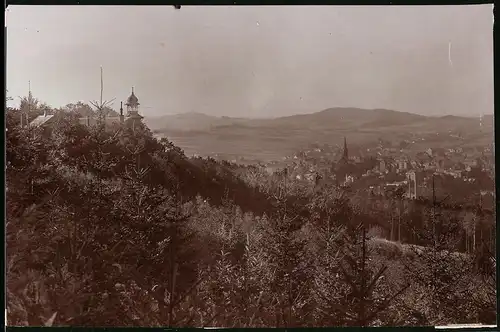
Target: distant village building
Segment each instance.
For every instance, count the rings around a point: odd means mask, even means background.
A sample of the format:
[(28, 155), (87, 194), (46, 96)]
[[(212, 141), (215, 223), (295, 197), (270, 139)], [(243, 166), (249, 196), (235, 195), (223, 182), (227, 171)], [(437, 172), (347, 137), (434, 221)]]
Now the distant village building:
[(93, 116), (83, 117), (79, 119), (80, 124), (88, 126), (92, 126), (97, 124), (101, 121), (103, 121), (105, 126), (108, 128), (121, 125), (124, 125), (130, 128), (135, 128), (142, 123), (143, 116), (139, 115), (139, 106), (140, 104), (137, 97), (134, 92), (133, 87), (131, 94), (128, 98), (126, 104), (126, 109), (127, 113), (124, 116), (123, 103), (121, 103), (119, 116), (111, 116), (103, 115), (101, 119), (97, 116)]
[(37, 128), (41, 129), (41, 134), (46, 136), (50, 136), (52, 134), (54, 125), (57, 123), (58, 116), (53, 114), (48, 114), (46, 110), (45, 110), (43, 114), (38, 116), (30, 122), (30, 123), (26, 125), (31, 128)]
[(401, 170), (407, 170), (408, 168), (408, 164), (406, 160), (398, 160), (398, 169)]
[(29, 124), (30, 127), (47, 127), (51, 126), (54, 122), (56, 117), (52, 114), (48, 114), (47, 111), (44, 111), (44, 114), (38, 116), (32, 121)]
[(384, 159), (380, 159), (379, 162), (379, 169), (380, 173), (385, 173), (387, 168), (386, 161)]
[(408, 188), (407, 197), (410, 199), (415, 199), (418, 197), (417, 188), (418, 188), (417, 183), (417, 178), (416, 173), (415, 171), (411, 171), (407, 173), (407, 180)]
[(344, 184), (350, 184), (354, 182), (354, 177), (351, 175), (346, 175)]
[(477, 165), (477, 160), (473, 159), (467, 159), (465, 160), (464, 160), (463, 164), (470, 169), (472, 167), (476, 167)]
[(455, 178), (460, 178), (462, 177), (462, 173), (460, 171), (450, 170), (445, 170), (443, 173), (447, 175), (452, 176)]
[(441, 156), (436, 156), (435, 159), (435, 164), (436, 168), (440, 170), (444, 169), (445, 161), (445, 159)]

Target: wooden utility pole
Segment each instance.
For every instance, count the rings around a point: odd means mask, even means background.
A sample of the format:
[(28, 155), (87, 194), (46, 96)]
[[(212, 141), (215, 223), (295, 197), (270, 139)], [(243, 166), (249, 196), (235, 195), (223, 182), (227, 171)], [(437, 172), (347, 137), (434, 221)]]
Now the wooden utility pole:
[(102, 105), (103, 91), (103, 69), (101, 65), (100, 70), (100, 76), (101, 80), (100, 84), (101, 82), (100, 88), (101, 86), (100, 93), (100, 105)]
[(364, 221), (362, 221), (362, 248), (361, 271), (361, 293), (360, 310), (358, 318), (360, 326), (366, 326), (366, 309), (365, 304), (367, 292), (366, 294), (366, 266), (365, 267), (366, 261), (366, 230)]
[(436, 203), (435, 184), (435, 177), (433, 173), (432, 178), (432, 226), (433, 238), (434, 246), (435, 248), (437, 244), (436, 237), (436, 224), (435, 215)]
[(403, 203), (402, 201), (403, 197), (401, 193), (398, 193), (398, 242), (401, 242), (401, 211)]
[(401, 210), (399, 207), (398, 212), (398, 242), (401, 242)]
[[(481, 223), (482, 219), (482, 207), (483, 203), (482, 198), (482, 194), (480, 190), (479, 195), (479, 204), (477, 213), (478, 217), (475, 221), (473, 225), (473, 251), (475, 250), (476, 244), (476, 226), (478, 222)], [(482, 240), (482, 232), (481, 233), (481, 242)], [(482, 230), (482, 228), (480, 224), (480, 229)]]
[(32, 100), (31, 95), (32, 95), (31, 90), (30, 79), (28, 82), (29, 91), (28, 96), (28, 112), (32, 111), (31, 110), (31, 98)]
[(394, 225), (393, 208), (394, 206), (393, 201), (393, 197), (390, 197), (389, 203), (390, 219), (391, 230), (390, 231), (390, 241), (393, 241), (394, 239)]

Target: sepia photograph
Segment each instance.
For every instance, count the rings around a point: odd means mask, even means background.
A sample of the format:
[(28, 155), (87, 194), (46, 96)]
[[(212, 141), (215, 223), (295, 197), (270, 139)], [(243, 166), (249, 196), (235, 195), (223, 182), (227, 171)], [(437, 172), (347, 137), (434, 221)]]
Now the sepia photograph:
[(493, 4), (476, 5), (412, 6), (7, 6), (6, 10), (6, 96), (5, 105), (6, 183), (6, 326), (283, 328), (310, 327), (497, 326), (493, 49)]

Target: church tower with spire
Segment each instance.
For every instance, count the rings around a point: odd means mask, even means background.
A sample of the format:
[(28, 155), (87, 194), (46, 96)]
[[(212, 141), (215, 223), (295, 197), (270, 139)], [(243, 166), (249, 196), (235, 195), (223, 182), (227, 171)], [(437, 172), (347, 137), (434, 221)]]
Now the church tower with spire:
[(348, 160), (348, 150), (346, 137), (344, 137), (344, 146), (343, 150), (342, 161), (346, 162), (347, 164)]
[(354, 169), (354, 165), (350, 163), (349, 158), (348, 150), (347, 141), (346, 137), (344, 137), (344, 144), (341, 158), (339, 159), (337, 163), (333, 165), (332, 170), (338, 183), (345, 183), (349, 182)]

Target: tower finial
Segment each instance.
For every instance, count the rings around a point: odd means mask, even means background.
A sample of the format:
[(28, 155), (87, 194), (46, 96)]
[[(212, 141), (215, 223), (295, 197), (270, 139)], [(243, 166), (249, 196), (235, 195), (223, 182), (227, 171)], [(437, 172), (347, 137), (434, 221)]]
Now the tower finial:
[(132, 94), (134, 94), (134, 87), (132, 85)]

